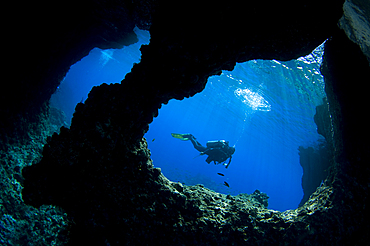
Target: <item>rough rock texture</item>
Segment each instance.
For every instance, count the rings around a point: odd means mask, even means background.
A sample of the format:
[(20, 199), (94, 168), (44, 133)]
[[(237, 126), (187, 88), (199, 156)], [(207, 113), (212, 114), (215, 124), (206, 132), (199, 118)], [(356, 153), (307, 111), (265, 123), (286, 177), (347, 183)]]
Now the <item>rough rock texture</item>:
[(366, 55), (370, 64), (370, 1), (352, 0), (346, 0), (343, 6), (343, 15), (339, 22), (340, 28), (344, 30), (346, 34), (351, 40), (359, 45), (363, 53)]
[[(45, 113), (38, 115), (40, 124), (36, 125), (34, 121), (29, 127), (27, 134), (28, 141), (17, 142), (17, 138), (10, 138), (12, 142), (4, 147), (4, 142), (0, 152), (1, 162), (0, 171), (0, 245), (63, 245), (62, 242), (66, 242), (68, 238), (64, 232), (68, 224), (67, 215), (60, 209), (54, 206), (46, 205), (36, 208), (25, 204), (21, 196), (23, 177), (21, 173), (22, 168), (36, 163), (40, 161), (42, 154), (42, 150), (47, 136), (58, 130), (63, 125), (60, 116), (60, 112), (54, 111), (54, 113), (45, 112)], [(51, 115), (58, 116), (49, 119), (47, 115)]]
[[(42, 25), (35, 25), (41, 40), (49, 44), (39, 59), (42, 63), (30, 62), (37, 54), (37, 50), (30, 52), (34, 56), (25, 60), (21, 67), (27, 67), (18, 80), (22, 86), (29, 77), (29, 89), (11, 95), (21, 99), (8, 110), (1, 104), (5, 113), (12, 115), (27, 111), (23, 106), (30, 103), (34, 109), (56, 89), (58, 79), (68, 70), (69, 65), (78, 60), (92, 48), (92, 43), (107, 48), (117, 45), (132, 29), (135, 23), (150, 23), (151, 43), (142, 47), (142, 59), (120, 84), (99, 86), (92, 89), (86, 102), (78, 104), (70, 129), (62, 128), (59, 135), (55, 134), (44, 147), (42, 161), (23, 169), (24, 183), (23, 198), (26, 203), (36, 207), (46, 203), (61, 207), (69, 216), (69, 245), (147, 245), (156, 242), (166, 245), (330, 245), (363, 245), (368, 242), (369, 225), (364, 214), (369, 202), (369, 159), (369, 144), (362, 141), (369, 136), (363, 113), (367, 107), (364, 91), (353, 85), (369, 80), (368, 62), (359, 48), (337, 29), (337, 23), (342, 14), (342, 2), (332, 0), (324, 4), (320, 1), (275, 2), (269, 3), (258, 1), (245, 3), (229, 1), (222, 6), (189, 1), (181, 7), (174, 1), (159, 1), (152, 16), (154, 6), (146, 2), (93, 1), (72, 9), (67, 3), (61, 7), (63, 15), (48, 14), (52, 22), (66, 16), (67, 20), (58, 24), (49, 37)], [(332, 35), (326, 46), (322, 71), (324, 75), (332, 119), (335, 157), (333, 172), (302, 207), (281, 213), (267, 209), (253, 198), (225, 196), (199, 186), (184, 186), (169, 181), (152, 164), (143, 134), (162, 104), (173, 98), (180, 99), (191, 96), (203, 89), (209, 76), (220, 73), (222, 69), (232, 69), (235, 63), (257, 58), (287, 60), (303, 56)], [(14, 222), (4, 214), (4, 226)], [(3, 132), (7, 137), (8, 144), (10, 132)], [(30, 25), (44, 23), (38, 20)], [(231, 35), (219, 35), (227, 31)], [(36, 92), (42, 93), (36, 100)]]
[(370, 136), (370, 130), (365, 119), (365, 113), (368, 107), (367, 91), (361, 89), (361, 85), (366, 85), (370, 76), (370, 69), (366, 57), (357, 45), (353, 43), (345, 36), (343, 32), (338, 31), (332, 38), (327, 41), (321, 71), (325, 78), (326, 89), (333, 128), (334, 161), (333, 172), (328, 179), (334, 189), (334, 194), (337, 207), (341, 206), (342, 219), (342, 223), (347, 225), (348, 229), (347, 233), (352, 233), (352, 240), (357, 239), (358, 244), (367, 244), (369, 240), (356, 232), (361, 226), (365, 230), (369, 230), (365, 209), (368, 205), (370, 201), (369, 196), (370, 171), (369, 162), (370, 145), (368, 140)]

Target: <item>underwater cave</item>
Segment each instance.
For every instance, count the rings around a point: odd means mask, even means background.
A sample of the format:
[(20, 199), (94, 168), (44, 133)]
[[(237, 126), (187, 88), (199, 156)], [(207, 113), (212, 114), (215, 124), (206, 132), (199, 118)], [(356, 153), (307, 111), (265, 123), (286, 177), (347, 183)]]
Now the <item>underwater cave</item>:
[[(370, 76), (368, 47), (370, 6), (362, 0), (332, 1), (306, 1), (298, 3), (249, 3), (248, 8), (232, 1), (221, 8), (210, 3), (200, 6), (189, 1), (180, 8), (169, 1), (144, 1), (126, 2), (97, 0), (72, 9), (68, 3), (46, 11), (38, 5), (20, 7), (14, 15), (27, 19), (12, 37), (14, 47), (33, 29), (28, 50), (21, 49), (26, 55), (10, 55), (11, 59), (21, 57), (10, 64), (9, 72), (17, 75), (16, 82), (2, 89), (0, 133), (1, 143), (1, 194), (0, 243), (6, 245), (147, 245), (157, 241), (165, 245), (366, 245), (368, 226), (365, 210), (369, 202), (369, 131), (366, 124), (367, 92), (362, 87)], [(191, 144), (171, 137), (172, 132), (193, 134), (203, 145), (209, 140), (225, 139), (236, 148), (230, 167), (207, 164)], [(141, 46), (141, 60), (138, 50), (148, 30), (151, 43)]]
[[(253, 193), (257, 188), (269, 196), (269, 208), (281, 211), (297, 208), (303, 197), (302, 184), (302, 170), (299, 155), (306, 156), (304, 149), (310, 147), (315, 149), (317, 154), (321, 146), (326, 144), (324, 137), (318, 134), (314, 118), (316, 106), (322, 105), (325, 97), (324, 82), (320, 72), (320, 65), (323, 49), (323, 45), (306, 57), (287, 62), (256, 60), (241, 64), (237, 64), (233, 71), (225, 71), (219, 76), (210, 77), (204, 90), (191, 98), (180, 101), (173, 100), (161, 108), (158, 116), (150, 126), (145, 136), (151, 151), (154, 166), (160, 167), (165, 176), (171, 180), (190, 185), (202, 184), (212, 190), (226, 194)], [(223, 165), (208, 165), (203, 157), (193, 147), (191, 143), (183, 143), (170, 137), (172, 132), (192, 133), (203, 144), (209, 140), (226, 140), (237, 149), (229, 168), (225, 169)], [(326, 168), (307, 163), (309, 169), (305, 176), (312, 178), (312, 173), (319, 173)], [(321, 176), (321, 180), (315, 180), (309, 196), (325, 178)], [(225, 180), (231, 187), (224, 185)], [(317, 158), (324, 159), (319, 154)], [(303, 153), (299, 153), (300, 146)]]
[[(145, 134), (154, 164), (161, 169), (165, 176), (171, 180), (190, 185), (200, 184), (217, 192), (234, 195), (245, 193), (251, 194), (256, 190), (261, 190), (269, 195), (269, 208), (281, 211), (297, 208), (303, 197), (302, 184), (302, 169), (299, 158), (299, 146), (304, 149), (309, 147), (319, 151), (320, 146), (326, 145), (325, 139), (317, 133), (317, 127), (314, 120), (316, 106), (322, 105), (325, 97), (324, 82), (320, 72), (324, 43), (308, 55), (288, 62), (256, 60), (237, 65), (232, 72), (225, 71), (219, 76), (210, 77), (204, 90), (191, 98), (179, 101), (173, 100), (161, 108), (158, 116), (149, 126), (149, 131)], [(93, 50), (83, 59), (72, 66), (55, 93), (51, 97), (50, 106), (58, 108), (66, 114), (65, 126), (69, 127), (76, 104), (84, 101), (92, 87), (105, 83), (110, 84), (122, 80), (134, 63), (139, 63), (141, 55), (139, 49), (141, 45), (149, 43), (149, 32), (135, 29), (140, 41), (123, 49)], [(202, 157), (195, 152), (191, 145), (178, 142), (171, 138), (170, 132), (196, 132), (199, 139), (227, 139), (238, 150), (231, 169), (226, 170), (221, 166), (207, 165)], [(305, 174), (308, 183), (313, 183), (307, 192), (309, 197), (327, 176), (312, 177), (312, 173), (321, 173), (327, 166), (315, 166), (310, 162), (309, 173)], [(224, 185), (225, 179), (231, 188)], [(323, 159), (319, 153), (315, 158)], [(226, 178), (216, 173), (226, 174)], [(310, 160), (314, 156), (306, 156)]]

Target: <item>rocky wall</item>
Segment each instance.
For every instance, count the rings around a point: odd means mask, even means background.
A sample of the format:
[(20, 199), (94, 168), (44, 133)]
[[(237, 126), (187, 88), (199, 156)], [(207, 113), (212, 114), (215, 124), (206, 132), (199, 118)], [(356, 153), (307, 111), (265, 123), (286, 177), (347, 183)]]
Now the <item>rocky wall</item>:
[(355, 43), (357, 43), (367, 58), (370, 64), (370, 5), (370, 1), (354, 0), (346, 0), (343, 6), (343, 15), (339, 22), (340, 28), (344, 30), (348, 38)]
[(300, 206), (304, 204), (308, 200), (311, 195), (322, 183), (327, 177), (330, 171), (334, 161), (332, 157), (334, 152), (333, 139), (332, 133), (333, 129), (327, 98), (323, 98), (323, 104), (316, 107), (316, 112), (314, 116), (314, 120), (317, 127), (317, 132), (325, 138), (325, 140), (318, 142), (316, 146), (305, 148), (302, 146), (299, 147), (300, 164), (303, 168), (302, 183), (302, 187), (304, 195), (299, 205)]
[[(338, 31), (326, 43), (325, 51), (321, 72), (325, 79), (325, 89), (329, 103), (329, 107), (333, 129), (332, 133), (335, 162), (343, 164), (340, 168), (345, 168), (345, 172), (350, 173), (356, 176), (360, 177), (367, 174), (367, 164), (370, 147), (368, 140), (370, 136), (370, 131), (365, 120), (366, 110), (368, 103), (366, 90), (360, 89), (369, 82), (366, 78), (370, 76), (370, 71), (366, 57), (361, 51), (360, 47), (348, 39), (343, 31)], [(368, 177), (363, 177), (364, 182)]]
[[(222, 6), (189, 1), (180, 8), (176, 2), (159, 1), (152, 18), (150, 29), (151, 39), (150, 44), (141, 48), (142, 58), (120, 84), (98, 86), (93, 88), (85, 102), (77, 105), (70, 129), (63, 128), (48, 141), (44, 148), (41, 162), (23, 169), (23, 201), (35, 207), (48, 203), (62, 208), (68, 216), (69, 227), (66, 233), (69, 245), (147, 245), (156, 242), (166, 245), (331, 245), (361, 245), (367, 242), (368, 236), (360, 231), (368, 231), (369, 227), (363, 213), (368, 202), (368, 168), (365, 167), (367, 146), (360, 143), (367, 135), (362, 113), (367, 104), (364, 99), (349, 100), (356, 91), (348, 81), (354, 81), (360, 85), (362, 80), (369, 77), (359, 48), (350, 42), (345, 35), (337, 30), (337, 22), (342, 14), (342, 2), (328, 1), (326, 5), (319, 1), (301, 1), (294, 4), (281, 2), (250, 2), (247, 6), (239, 1), (229, 1)], [(325, 56), (323, 68), (334, 129), (335, 149), (336, 153), (335, 171), (313, 194), (303, 206), (282, 213), (267, 209), (255, 198), (248, 196), (239, 197), (227, 196), (213, 192), (201, 186), (184, 186), (169, 181), (152, 164), (146, 142), (143, 136), (162, 104), (174, 98), (180, 99), (194, 95), (203, 89), (209, 76), (219, 74), (222, 69), (232, 70), (236, 63), (258, 58), (288, 60), (307, 54), (320, 43), (332, 35), (325, 48)], [(91, 14), (111, 28), (119, 19), (119, 12), (126, 13), (126, 7), (112, 1), (89, 6)], [(86, 20), (72, 19), (71, 24), (81, 23), (81, 30), (89, 30), (100, 38), (106, 28), (85, 29)], [(63, 61), (74, 58), (68, 57), (74, 49), (58, 46)], [(84, 44), (70, 32), (71, 25), (62, 25), (72, 43)], [(114, 9), (117, 19), (105, 16), (106, 9)], [(347, 55), (352, 55), (350, 63), (347, 56), (341, 57), (348, 47), (352, 47)], [(45, 67), (40, 71), (35, 69), (34, 74), (44, 74)], [(344, 80), (354, 72), (356, 76), (351, 80)], [(57, 65), (57, 74), (64, 73)], [(226, 29), (230, 35), (221, 35)], [(350, 111), (355, 104), (358, 110)], [(113, 46), (108, 40), (104, 45)], [(22, 103), (31, 100), (28, 96)], [(303, 18), (312, 15), (316, 18)], [(139, 23), (139, 18), (133, 19)]]
[(137, 42), (137, 38), (133, 30), (135, 26), (144, 29), (149, 28), (156, 3), (152, 0), (120, 1), (116, 0), (102, 1), (96, 0), (88, 1), (82, 0), (74, 1), (68, 0), (56, 4), (43, 2), (11, 2), (5, 8), (9, 17), (4, 21), (5, 35), (5, 66), (4, 73), (8, 79), (0, 84), (0, 113), (1, 117), (0, 126), (0, 140), (2, 144), (0, 148), (4, 148), (8, 141), (29, 141), (27, 134), (33, 130), (30, 126), (40, 124), (39, 116), (48, 111), (47, 103), (72, 65), (87, 55), (93, 48), (98, 47), (102, 49), (113, 48), (119, 48)]
[(301, 183), (304, 195), (299, 205), (300, 206), (307, 202), (312, 193), (316, 191), (317, 187), (319, 187), (324, 182), (327, 177), (330, 170), (330, 164), (328, 152), (329, 153), (326, 143), (319, 146), (305, 148), (301, 146), (299, 148), (300, 164), (303, 170), (302, 181)]

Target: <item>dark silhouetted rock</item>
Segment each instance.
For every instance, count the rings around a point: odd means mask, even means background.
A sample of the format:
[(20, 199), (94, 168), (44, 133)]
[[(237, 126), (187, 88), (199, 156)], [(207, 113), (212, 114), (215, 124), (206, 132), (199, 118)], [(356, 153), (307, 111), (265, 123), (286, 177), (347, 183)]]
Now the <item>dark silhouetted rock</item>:
[[(69, 219), (56, 219), (56, 223), (69, 222), (68, 233), (69, 245), (146, 245), (158, 242), (164, 245), (296, 245), (364, 245), (368, 243), (369, 224), (365, 215), (369, 203), (369, 132), (367, 124), (367, 93), (364, 87), (370, 76), (368, 62), (358, 46), (350, 41), (336, 25), (343, 14), (341, 1), (334, 0), (323, 2), (318, 0), (289, 2), (279, 1), (254, 1), (250, 2), (228, 1), (221, 5), (210, 2), (188, 1), (180, 6), (177, 1), (94, 1), (80, 3), (62, 2), (58, 11), (43, 11), (50, 6), (32, 3), (24, 9), (18, 9), (18, 15), (27, 17), (24, 25), (16, 29), (20, 35), (13, 37), (18, 41), (31, 40), (30, 48), (13, 66), (19, 75), (12, 88), (2, 87), (1, 115), (7, 117), (0, 124), (0, 137), (3, 149), (31, 132), (29, 127), (45, 120), (42, 113), (48, 108), (46, 103), (71, 65), (86, 55), (94, 47), (115, 48), (135, 42), (132, 32), (134, 26), (149, 28), (151, 36), (150, 44), (142, 47), (142, 58), (120, 84), (102, 85), (93, 88), (85, 102), (77, 105), (70, 129), (62, 127), (59, 134), (54, 134), (44, 146), (42, 158), (37, 164), (23, 168), (24, 186), (21, 200), (20, 195), (11, 202), (22, 208), (24, 202), (37, 208), (45, 204), (61, 207)], [(261, 197), (262, 193), (253, 195), (259, 202), (241, 197), (226, 196), (209, 190), (201, 186), (184, 186), (170, 182), (164, 177), (159, 169), (153, 167), (146, 141), (143, 136), (162, 104), (172, 99), (183, 99), (202, 91), (209, 76), (219, 74), (224, 70), (232, 70), (236, 63), (254, 59), (290, 60), (307, 54), (329, 37), (325, 47), (322, 70), (325, 80), (333, 129), (334, 160), (331, 174), (301, 207), (281, 213), (264, 208), (266, 197)], [(6, 215), (2, 217), (2, 227), (11, 228), (16, 222)], [(39, 228), (46, 224), (38, 223), (31, 228)], [(30, 221), (35, 222), (38, 217), (34, 214)], [(31, 236), (25, 233), (23, 243)], [(3, 213), (10, 213), (1, 207)]]
[(310, 195), (324, 182), (328, 175), (329, 171), (330, 164), (328, 152), (326, 144), (321, 145), (316, 148), (311, 147), (305, 148), (301, 146), (299, 148), (300, 164), (303, 169), (302, 184), (304, 195), (299, 205), (300, 207), (308, 200)]

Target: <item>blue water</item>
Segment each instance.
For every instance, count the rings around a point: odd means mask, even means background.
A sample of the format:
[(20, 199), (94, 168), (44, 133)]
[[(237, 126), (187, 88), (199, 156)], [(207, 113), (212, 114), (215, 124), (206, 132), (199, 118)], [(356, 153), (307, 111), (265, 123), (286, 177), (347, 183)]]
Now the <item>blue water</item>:
[[(269, 208), (282, 211), (296, 208), (303, 196), (301, 184), (302, 169), (299, 163), (298, 146), (316, 146), (323, 138), (317, 134), (313, 118), (316, 106), (322, 103), (322, 99), (325, 95), (322, 77), (319, 72), (321, 46), (313, 55), (287, 62), (256, 60), (237, 65), (232, 72), (224, 71), (221, 76), (210, 77), (204, 91), (191, 98), (180, 101), (172, 100), (159, 111), (159, 116), (155, 118), (146, 135), (154, 165), (161, 168), (165, 176), (173, 181), (178, 181), (188, 185), (201, 184), (215, 191), (227, 194), (252, 193), (257, 189), (269, 196)], [(120, 50), (104, 50), (94, 49), (89, 56), (73, 66), (52, 100), (53, 104), (62, 108), (70, 118), (75, 105), (86, 97), (92, 86), (107, 82), (120, 82), (131, 68), (134, 62), (139, 62), (140, 56), (139, 46), (143, 43), (148, 43), (149, 36), (147, 32), (137, 30), (140, 42)], [(210, 140), (228, 140), (231, 146), (235, 145), (236, 151), (228, 169), (221, 165), (208, 164), (205, 162), (206, 156), (199, 156), (199, 152), (194, 149), (190, 141), (183, 141), (171, 137), (171, 133), (192, 133), (203, 146)], [(225, 180), (231, 187), (224, 185)], [(222, 172), (225, 176), (217, 175)]]
[[(299, 61), (282, 62), (261, 60), (238, 64), (232, 72), (225, 72), (221, 75), (210, 78), (204, 91), (191, 98), (180, 101), (172, 100), (169, 104), (162, 107), (158, 116), (150, 126), (150, 130), (146, 135), (155, 165), (161, 168), (166, 177), (173, 181), (178, 181), (189, 185), (200, 183), (213, 190), (227, 194), (252, 193), (257, 189), (269, 195), (269, 208), (282, 211), (296, 208), (303, 196), (301, 185), (302, 169), (299, 163), (298, 146), (315, 146), (322, 137), (317, 134), (313, 118), (316, 106), (322, 103), (322, 99), (325, 95), (322, 78), (319, 72), (319, 63), (309, 61), (302, 59)], [(223, 139), (229, 141), (231, 146), (235, 144), (236, 150), (229, 168), (225, 169), (222, 165), (206, 164), (206, 156), (198, 156), (198, 152), (194, 149), (191, 143), (170, 137), (172, 132), (177, 133), (192, 133), (201, 144), (205, 145), (207, 141)], [(223, 186), (225, 180), (231, 187)], [(219, 171), (226, 176), (218, 175)]]
[(114, 83), (118, 83), (123, 80), (125, 75), (130, 71), (134, 63), (139, 63), (141, 55), (139, 49), (142, 44), (149, 44), (149, 32), (135, 28), (135, 32), (138, 37), (139, 41), (136, 43), (121, 49), (112, 49), (104, 50), (97, 48), (93, 49), (86, 57), (72, 66), (64, 79), (56, 91), (51, 98), (50, 103), (54, 106), (59, 108), (64, 111), (67, 117), (67, 123), (70, 124), (71, 120), (76, 104), (87, 99), (88, 94), (93, 86), (96, 86), (105, 83), (109, 84)]

